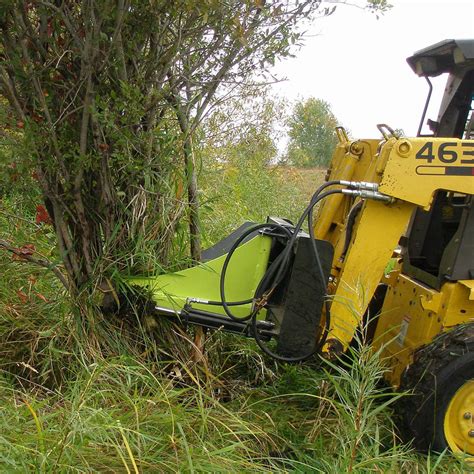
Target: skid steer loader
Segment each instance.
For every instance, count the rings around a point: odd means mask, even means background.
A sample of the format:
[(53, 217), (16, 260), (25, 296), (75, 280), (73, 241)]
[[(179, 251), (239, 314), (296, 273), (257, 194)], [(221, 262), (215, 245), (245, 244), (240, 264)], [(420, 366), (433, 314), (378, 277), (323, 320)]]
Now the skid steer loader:
[[(474, 87), (474, 40), (447, 40), (416, 53), (407, 60), (414, 72), (427, 80), (430, 90), (416, 138), (403, 137), (387, 125), (379, 125), (380, 139), (350, 140), (343, 128), (336, 129), (339, 141), (324, 184), (319, 187), (296, 225), (282, 218), (270, 218), (263, 224), (245, 223), (232, 234), (203, 253), (202, 263), (174, 274), (129, 278), (129, 284), (147, 288), (152, 297), (155, 314), (207, 328), (216, 328), (254, 338), (259, 346), (267, 355), (286, 362), (304, 361), (317, 354), (327, 357), (339, 356), (346, 351), (361, 325), (367, 325), (369, 343), (381, 350), (387, 365), (386, 382), (414, 393), (400, 405), (406, 431), (420, 449), (441, 451), (445, 449), (474, 455), (474, 118), (472, 110)], [(427, 121), (432, 133), (426, 136), (421, 133), (432, 88), (430, 78), (448, 72), (448, 81), (437, 120)], [(309, 231), (302, 231), (307, 220)]]

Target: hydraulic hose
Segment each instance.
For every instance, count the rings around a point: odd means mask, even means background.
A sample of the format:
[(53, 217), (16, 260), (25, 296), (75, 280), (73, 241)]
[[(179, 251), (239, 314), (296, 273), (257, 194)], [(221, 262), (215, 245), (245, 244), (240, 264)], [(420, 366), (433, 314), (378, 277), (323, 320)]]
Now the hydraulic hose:
[[(325, 327), (323, 335), (314, 349), (307, 354), (296, 357), (288, 357), (275, 353), (268, 348), (261, 339), (257, 327), (257, 312), (254, 312), (251, 317), (252, 328), (254, 337), (258, 345), (264, 353), (277, 360), (291, 363), (300, 362), (308, 359), (320, 351), (325, 344), (330, 327), (330, 310), (329, 301), (326, 293), (325, 298)], [(330, 182), (320, 188), (313, 196), (310, 203), (301, 216), (293, 235), (294, 238), (299, 223), (299, 229), (307, 216), (308, 218), (310, 239), (313, 247), (313, 252), (322, 283), (325, 281), (325, 277), (316, 243), (314, 237), (314, 232), (312, 226), (312, 213), (313, 209), (316, 204), (330, 195), (334, 194), (341, 193), (341, 189), (330, 190), (320, 195), (321, 190), (333, 184), (339, 184), (339, 182)], [(286, 246), (291, 248), (290, 243)]]
[[(261, 350), (274, 359), (285, 362), (298, 362), (303, 361), (311, 357), (323, 347), (326, 341), (330, 326), (330, 309), (327, 295), (325, 295), (325, 327), (324, 332), (315, 349), (306, 355), (295, 357), (282, 356), (271, 351), (264, 343), (259, 334), (257, 326), (257, 315), (260, 308), (253, 307), (250, 313), (242, 317), (236, 317), (229, 307), (255, 302), (266, 294), (271, 293), (282, 281), (288, 270), (294, 245), (298, 235), (306, 219), (308, 218), (310, 239), (312, 244), (313, 253), (322, 283), (326, 280), (314, 236), (314, 232), (312, 228), (312, 220), (313, 210), (316, 204), (330, 195), (343, 192), (341, 189), (330, 190), (322, 194), (323, 190), (331, 186), (347, 184), (338, 180), (324, 183), (314, 193), (308, 205), (301, 215), (296, 225), (291, 231), (288, 227), (274, 223), (257, 224), (248, 229), (234, 242), (225, 259), (220, 276), (220, 291), (221, 301), (207, 301), (206, 304), (221, 305), (229, 318), (236, 321), (244, 321), (251, 320), (251, 325), (254, 337)], [(261, 229), (273, 229), (282, 231), (288, 240), (283, 250), (268, 268), (257, 287), (253, 298), (241, 301), (227, 302), (225, 294), (225, 280), (229, 264), (235, 251), (249, 235)]]
[(275, 280), (277, 284), (281, 282), (287, 269), (292, 250), (298, 234), (300, 232), (303, 225), (308, 214), (314, 207), (319, 201), (319, 195), (322, 191), (328, 187), (341, 184), (341, 181), (337, 180), (327, 182), (322, 185), (316, 190), (311, 199), (309, 204), (303, 212), (293, 230), (292, 236), (291, 237), (282, 253), (283, 257), (282, 259), (284, 263), (279, 267), (279, 271)]
[[(274, 223), (258, 224), (246, 230), (234, 243), (228, 253), (224, 262), (220, 278), (220, 291), (221, 301), (208, 301), (207, 304), (222, 306), (225, 312), (231, 319), (242, 321), (249, 320), (252, 316), (253, 312), (243, 317), (236, 317), (230, 310), (229, 306), (237, 306), (253, 302), (257, 298), (261, 297), (268, 287), (274, 273), (278, 272), (273, 282), (273, 288), (276, 288), (283, 278), (287, 270), (293, 246), (300, 231), (307, 215), (317, 202), (314, 202), (322, 191), (328, 187), (341, 184), (339, 180), (325, 182), (316, 190), (311, 199), (309, 204), (300, 217), (292, 232), (285, 226)], [(257, 288), (253, 298), (241, 301), (231, 302), (227, 302), (225, 296), (225, 277), (229, 263), (235, 251), (247, 236), (260, 229), (273, 228), (283, 230), (289, 239), (285, 248), (270, 266), (261, 280)]]
[[(220, 289), (221, 303), (224, 310), (227, 315), (230, 318), (236, 321), (245, 321), (250, 319), (255, 311), (253, 310), (247, 315), (242, 317), (238, 317), (233, 314), (229, 307), (237, 304), (234, 302), (230, 303), (226, 301), (225, 292), (225, 279), (228, 266), (234, 253), (244, 239), (249, 235), (261, 229), (275, 229), (282, 230), (290, 240), (291, 236), (291, 232), (284, 226), (274, 223), (266, 223), (264, 224), (259, 224), (251, 227), (244, 232), (233, 244), (227, 255), (223, 265), (220, 277)], [(247, 300), (244, 303), (249, 303), (254, 301), (263, 280), (265, 280), (272, 268), (271, 264), (257, 288), (256, 294), (253, 299)]]
[(345, 256), (348, 250), (351, 240), (352, 236), (352, 232), (356, 218), (360, 211), (365, 201), (360, 200), (351, 208), (347, 217), (347, 221), (346, 228), (347, 229), (345, 239), (343, 250), (341, 254), (341, 258)]
[[(325, 315), (325, 325), (324, 330), (315, 348), (305, 355), (296, 357), (286, 357), (273, 352), (263, 343), (257, 324), (257, 316), (260, 309), (266, 305), (268, 299), (272, 293), (283, 280), (289, 268), (294, 245), (305, 221), (307, 218), (311, 245), (316, 265), (322, 282), (326, 280), (315, 238), (313, 226), (313, 212), (315, 205), (330, 195), (339, 193), (387, 202), (391, 202), (393, 198), (379, 193), (377, 183), (339, 180), (333, 180), (325, 183), (319, 187), (313, 195), (308, 205), (301, 215), (296, 225), (292, 228), (280, 224), (272, 223), (258, 224), (244, 231), (242, 235), (235, 241), (225, 259), (220, 277), (220, 291), (221, 301), (195, 301), (211, 305), (221, 305), (230, 319), (241, 322), (250, 320), (253, 335), (259, 347), (269, 356), (277, 360), (285, 362), (301, 362), (311, 357), (322, 349), (327, 339), (331, 323), (330, 304), (328, 294), (324, 293)], [(259, 283), (252, 298), (246, 300), (230, 302), (226, 301), (225, 290), (225, 280), (229, 264), (235, 251), (249, 235), (261, 229), (272, 229), (281, 231), (288, 240), (284, 248), (267, 269)], [(233, 314), (229, 307), (243, 305), (253, 303), (251, 313), (242, 317), (238, 317)], [(334, 189), (321, 193), (327, 188), (336, 185), (345, 187)], [(351, 209), (351, 220), (355, 219), (356, 209), (353, 216)]]

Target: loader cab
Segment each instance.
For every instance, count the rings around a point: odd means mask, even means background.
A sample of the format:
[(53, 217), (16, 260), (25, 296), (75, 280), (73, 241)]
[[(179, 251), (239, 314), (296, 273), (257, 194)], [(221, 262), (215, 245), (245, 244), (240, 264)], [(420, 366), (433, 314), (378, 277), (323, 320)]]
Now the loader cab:
[[(444, 281), (468, 280), (474, 278), (474, 183), (471, 195), (439, 190), (435, 195), (432, 207), (428, 212), (418, 208), (412, 220), (408, 237), (405, 243), (407, 254), (403, 269), (404, 273), (433, 288), (439, 289)], [(425, 77), (430, 86), (430, 90), (418, 132), (418, 136), (449, 137), (468, 140), (474, 140), (474, 115), (473, 111), (474, 89), (474, 40), (447, 40), (417, 52), (406, 60), (418, 76)], [(437, 76), (443, 73), (449, 74), (437, 119), (426, 121), (433, 135), (422, 135), (421, 131), (432, 88), (429, 78)], [(474, 166), (474, 146), (470, 143), (463, 143), (467, 151), (466, 164), (471, 166), (471, 175), (466, 174), (470, 167), (467, 166), (465, 179), (472, 179)]]

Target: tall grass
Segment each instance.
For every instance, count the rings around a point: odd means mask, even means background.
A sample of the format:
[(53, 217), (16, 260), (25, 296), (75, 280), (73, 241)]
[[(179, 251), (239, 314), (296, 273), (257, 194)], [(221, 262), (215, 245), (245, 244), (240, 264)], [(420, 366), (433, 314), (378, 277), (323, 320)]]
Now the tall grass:
[[(300, 171), (282, 166), (269, 166), (251, 157), (247, 161), (244, 157), (225, 166), (218, 162), (210, 163), (206, 168), (205, 176), (203, 180), (203, 201), (202, 212), (205, 243), (212, 244), (227, 235), (245, 221), (252, 221), (258, 223), (266, 221), (267, 216), (276, 216), (289, 219), (296, 222), (317, 186), (318, 182), (311, 183), (312, 180), (319, 181), (322, 173), (311, 171)], [(308, 191), (308, 182), (312, 190)]]
[(2, 418), (2, 436), (0, 440), (1, 465), (18, 471), (57, 472), (81, 471), (132, 472), (189, 472), (244, 471), (265, 470), (264, 466), (254, 462), (253, 458), (264, 450), (269, 437), (256, 424), (245, 421), (237, 410), (229, 410), (203, 388), (176, 384), (172, 378), (157, 377), (150, 368), (132, 359), (124, 357), (83, 367), (60, 393), (43, 394), (23, 393), (2, 386), (2, 403), (9, 408)]
[[(384, 368), (379, 356), (362, 342), (353, 348), (348, 357), (338, 361), (317, 361), (304, 365), (282, 365), (263, 356), (252, 343), (233, 336), (214, 333), (207, 340), (207, 364), (195, 365), (189, 356), (190, 334), (172, 325), (155, 327), (143, 321), (121, 321), (108, 316), (88, 321), (78, 317), (52, 273), (0, 254), (0, 472), (320, 472), (329, 473), (352, 472), (464, 472), (468, 466), (447, 455), (426, 457), (418, 455), (399, 441), (393, 421), (392, 404), (399, 397), (381, 384)], [(17, 219), (19, 202), (3, 200), (0, 211), (0, 233), (21, 245), (33, 242), (37, 250), (54, 261), (54, 244), (47, 228), (37, 228), (30, 210), (24, 208)], [(249, 191), (258, 185), (254, 180), (242, 195), (256, 219), (267, 213), (287, 214), (301, 205), (296, 201), (297, 192), (290, 192), (284, 200), (282, 190), (291, 191), (292, 182), (278, 174), (271, 174), (266, 188), (268, 202), (273, 202), (275, 193), (279, 192), (280, 201), (272, 210), (262, 204), (263, 200)], [(223, 217), (208, 228), (210, 241), (236, 222), (227, 193), (213, 204)], [(246, 187), (245, 180), (227, 181), (229, 194), (234, 186)]]
[[(184, 365), (175, 365), (173, 371), (126, 356), (102, 360), (90, 365), (76, 365), (75, 372), (61, 388), (50, 391), (38, 387), (21, 390), (2, 378), (0, 385), (0, 465), (4, 471), (17, 472), (322, 472), (462, 472), (467, 467), (447, 456), (426, 458), (416, 455), (397, 440), (389, 407), (396, 396), (379, 388), (381, 368), (378, 356), (364, 346), (353, 353), (363, 358), (325, 365), (323, 371), (301, 366), (277, 366), (275, 372), (257, 386), (246, 383), (234, 391), (226, 376), (217, 377), (211, 382), (199, 382), (196, 372)], [(231, 391), (225, 397), (219, 387)]]

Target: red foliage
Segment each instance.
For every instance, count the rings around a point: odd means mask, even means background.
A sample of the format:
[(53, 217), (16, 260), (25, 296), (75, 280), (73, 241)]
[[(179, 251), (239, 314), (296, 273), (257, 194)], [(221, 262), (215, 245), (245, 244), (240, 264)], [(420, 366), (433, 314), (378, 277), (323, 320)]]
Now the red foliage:
[(33, 255), (36, 250), (35, 246), (32, 244), (26, 244), (21, 247), (17, 248), (16, 251), (20, 253), (13, 253), (12, 256), (12, 260), (24, 260), (25, 257)]
[(39, 298), (46, 303), (49, 303), (49, 300), (42, 294), (38, 292), (35, 292), (35, 295)]
[(46, 224), (52, 224), (52, 221), (46, 209), (43, 205), (37, 205), (36, 208), (36, 223), (39, 224), (43, 223)]
[(24, 255), (33, 255), (33, 254), (36, 250), (34, 244), (25, 244), (18, 250)]

